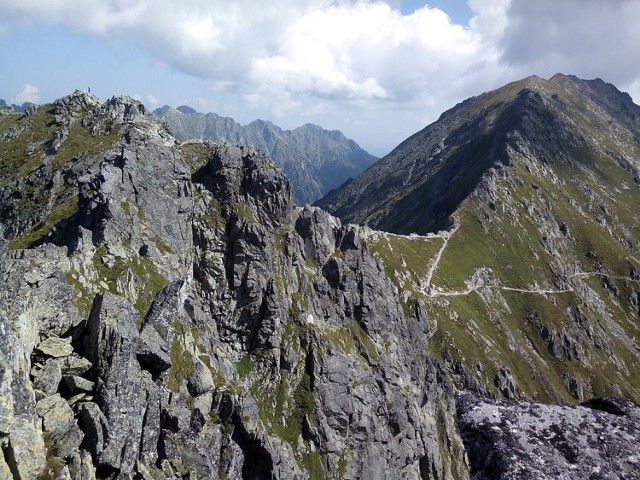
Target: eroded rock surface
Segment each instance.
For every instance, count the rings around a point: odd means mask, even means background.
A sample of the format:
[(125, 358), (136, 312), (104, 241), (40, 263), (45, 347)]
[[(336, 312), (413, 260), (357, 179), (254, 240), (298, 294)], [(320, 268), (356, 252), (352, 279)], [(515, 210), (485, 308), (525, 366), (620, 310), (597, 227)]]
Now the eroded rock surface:
[(469, 392), (458, 395), (458, 415), (460, 431), (468, 453), (472, 477), (477, 480), (492, 479), (561, 479), (640, 479), (640, 406), (631, 402), (618, 399), (606, 398), (594, 399), (579, 406), (562, 406), (525, 402), (501, 401), (477, 397)]

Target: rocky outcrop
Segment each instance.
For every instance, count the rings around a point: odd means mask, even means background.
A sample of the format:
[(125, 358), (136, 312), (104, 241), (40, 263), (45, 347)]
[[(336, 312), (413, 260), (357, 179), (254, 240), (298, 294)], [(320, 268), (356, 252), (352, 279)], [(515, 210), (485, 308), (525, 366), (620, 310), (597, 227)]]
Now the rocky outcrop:
[(557, 406), (525, 402), (519, 403), (479, 398), (464, 392), (458, 398), (458, 414), (460, 431), (468, 453), (472, 476), (476, 479), (564, 479), (589, 478), (625, 479), (640, 478), (640, 459), (637, 446), (640, 439), (640, 407), (636, 404), (618, 399), (606, 398), (595, 399), (578, 406)]
[[(1, 322), (3, 327), (0, 402), (0, 433), (6, 469), (17, 479), (66, 476), (72, 478), (285, 478), (449, 478), (466, 476), (463, 447), (456, 433), (452, 391), (439, 365), (424, 350), (430, 330), (424, 314), (404, 313), (394, 287), (370, 252), (365, 231), (342, 223), (317, 208), (294, 208), (290, 181), (263, 155), (253, 148), (197, 143), (179, 145), (135, 101), (120, 97), (101, 104), (91, 95), (78, 92), (17, 121), (24, 132), (38, 122), (51, 124), (31, 153), (42, 160), (31, 169), (5, 175), (2, 185), (3, 217)], [(68, 146), (81, 140), (88, 145), (87, 152), (64, 159)], [(26, 217), (17, 198), (31, 198), (37, 221)], [(39, 192), (51, 191), (48, 202)]]

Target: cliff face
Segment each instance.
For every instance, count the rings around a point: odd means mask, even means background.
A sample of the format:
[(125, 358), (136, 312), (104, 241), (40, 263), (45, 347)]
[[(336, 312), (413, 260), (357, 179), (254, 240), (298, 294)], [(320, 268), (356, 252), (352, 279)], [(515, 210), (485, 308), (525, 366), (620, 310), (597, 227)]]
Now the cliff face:
[(0, 437), (4, 454), (0, 470), (16, 479), (53, 478), (234, 478), (466, 478), (463, 444), (456, 434), (454, 396), (440, 366), (429, 358), (425, 346), (432, 332), (421, 308), (405, 314), (393, 286), (371, 254), (365, 231), (341, 222), (316, 208), (297, 209), (291, 202), (291, 184), (271, 162), (254, 149), (199, 143), (178, 144), (135, 100), (115, 97), (102, 105), (91, 95), (78, 92), (57, 102), (1, 118), (3, 139), (0, 329)]
[(167, 124), (179, 141), (202, 140), (252, 146), (269, 155), (276, 165), (280, 166), (293, 184), (293, 199), (300, 205), (316, 201), (332, 189), (337, 187), (350, 178), (357, 176), (377, 160), (352, 140), (347, 138), (339, 131), (330, 131), (313, 124), (307, 124), (292, 130), (284, 130), (268, 121), (258, 120), (242, 126), (229, 117), (223, 117), (213, 113), (203, 114), (184, 106), (175, 109), (166, 106), (154, 111), (155, 115)]

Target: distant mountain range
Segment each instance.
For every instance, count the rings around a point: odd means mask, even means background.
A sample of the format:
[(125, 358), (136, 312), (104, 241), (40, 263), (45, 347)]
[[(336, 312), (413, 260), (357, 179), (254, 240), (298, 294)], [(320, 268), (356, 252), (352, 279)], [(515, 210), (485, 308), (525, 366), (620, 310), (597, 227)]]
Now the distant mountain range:
[(307, 124), (293, 130), (285, 130), (268, 121), (256, 120), (246, 125), (241, 125), (229, 117), (225, 117), (212, 113), (199, 113), (194, 109), (185, 105), (174, 108), (165, 106), (152, 112), (167, 125), (178, 140), (182, 141), (195, 140), (208, 140), (243, 145), (253, 145), (270, 156), (275, 163), (279, 165), (292, 181), (295, 201), (299, 204), (312, 203), (350, 178), (355, 177), (361, 173), (378, 159), (364, 150), (354, 141), (347, 138), (339, 131), (330, 131), (313, 124)]
[(21, 105), (11, 104), (10, 106), (4, 99), (0, 99), (0, 107), (9, 107), (13, 108), (16, 112), (22, 113), (26, 111), (27, 109), (35, 104), (30, 102), (26, 102)]

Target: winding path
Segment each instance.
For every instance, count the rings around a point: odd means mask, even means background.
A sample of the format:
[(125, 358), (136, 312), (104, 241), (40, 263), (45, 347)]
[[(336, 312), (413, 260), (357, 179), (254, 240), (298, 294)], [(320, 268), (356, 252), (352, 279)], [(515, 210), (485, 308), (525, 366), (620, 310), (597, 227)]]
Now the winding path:
[[(418, 291), (428, 298), (465, 296), (484, 288), (491, 289), (499, 289), (505, 291), (511, 291), (529, 294), (548, 295), (569, 293), (576, 292), (573, 287), (562, 289), (528, 288), (519, 288), (504, 286), (489, 285), (484, 282), (476, 280), (475, 284), (468, 285), (467, 288), (459, 290), (443, 290), (432, 284), (432, 278), (448, 245), (450, 239), (460, 227), (459, 219), (454, 219), (454, 226), (451, 230), (443, 231), (430, 235), (431, 238), (441, 238), (443, 243), (430, 265)], [(620, 280), (628, 281), (640, 284), (640, 280), (635, 279), (628, 277), (611, 275), (601, 272), (579, 272), (571, 275), (569, 278), (580, 278), (596, 276), (600, 276)], [(390, 234), (386, 234), (402, 237), (405, 235)]]
[(437, 235), (435, 235), (443, 239), (443, 243), (434, 260), (431, 266), (430, 266), (424, 279), (426, 285), (431, 286), (432, 277), (438, 265), (451, 237), (459, 229), (460, 225), (456, 218), (454, 221), (454, 227), (449, 231), (445, 231)]

